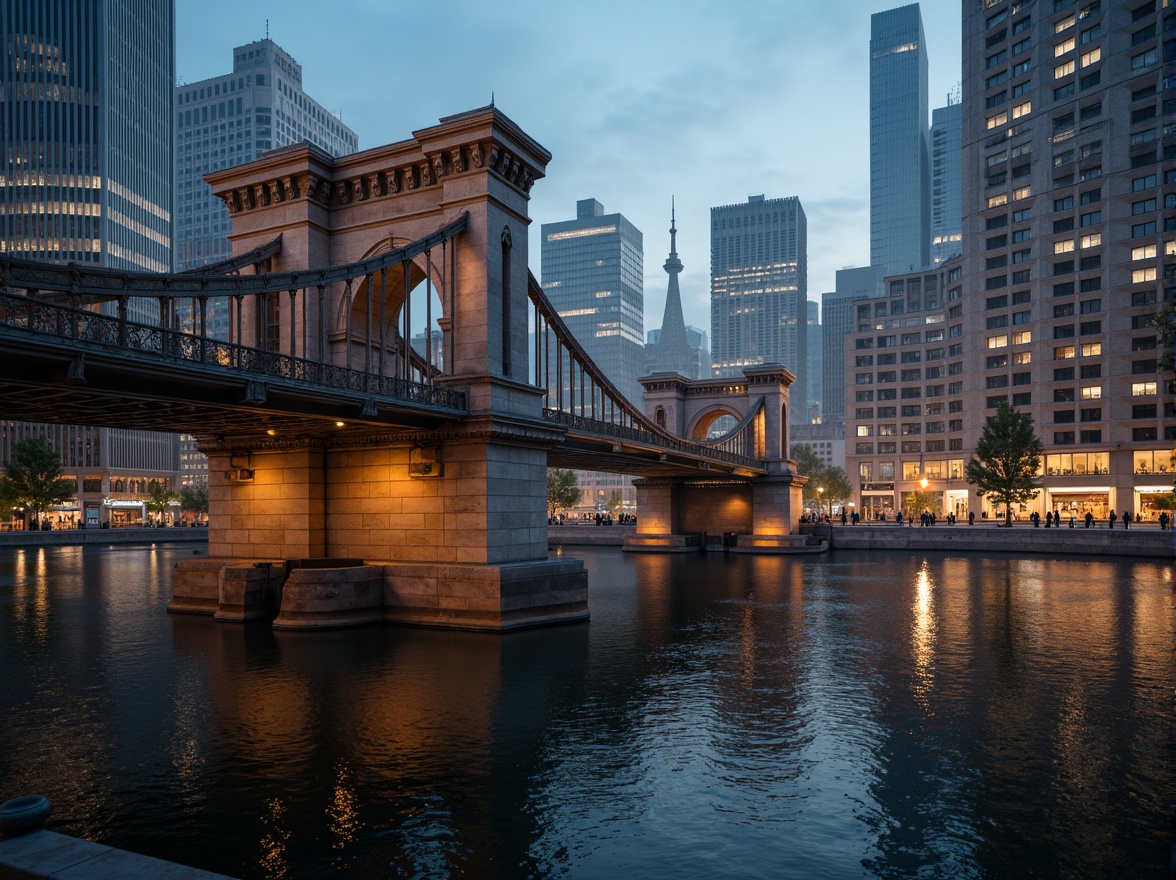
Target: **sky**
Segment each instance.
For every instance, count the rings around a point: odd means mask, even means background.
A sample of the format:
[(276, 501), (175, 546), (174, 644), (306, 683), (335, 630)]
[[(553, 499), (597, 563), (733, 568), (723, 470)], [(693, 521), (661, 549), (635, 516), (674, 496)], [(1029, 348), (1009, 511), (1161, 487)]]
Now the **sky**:
[[(872, 0), (578, 0), (520, 0), (411, 4), (389, 0), (177, 0), (177, 78), (188, 84), (230, 72), (233, 47), (269, 36), (302, 65), (304, 90), (357, 132), (361, 150), (403, 140), (447, 115), (494, 104), (554, 155), (531, 194), (530, 265), (540, 278), (540, 225), (574, 218), (577, 199), (596, 198), (608, 213), (622, 213), (644, 233), (645, 330), (660, 327), (664, 307), (671, 196), (676, 200), (681, 293), (686, 322), (709, 332), (709, 209), (760, 194), (770, 198), (798, 196), (808, 219), (808, 299), (834, 289), (836, 270), (869, 262), (869, 47), (871, 14), (903, 4)], [(923, 0), (921, 7), (930, 65), (930, 107), (943, 106), (960, 81), (961, 9), (958, 0)]]

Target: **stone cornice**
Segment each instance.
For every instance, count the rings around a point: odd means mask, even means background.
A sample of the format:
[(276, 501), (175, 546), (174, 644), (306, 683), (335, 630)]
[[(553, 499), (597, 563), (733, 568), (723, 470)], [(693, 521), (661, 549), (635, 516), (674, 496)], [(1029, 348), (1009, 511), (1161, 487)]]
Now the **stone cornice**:
[(543, 176), (550, 154), (493, 107), (447, 118), (438, 126), (414, 133), (415, 139), (334, 159), (307, 142), (269, 152), (252, 163), (204, 175), (215, 195), (223, 200), (231, 214), (250, 212), (290, 202), (305, 201), (329, 210), (384, 198), (402, 196), (441, 185), (446, 179), (464, 175), (491, 174), (526, 197), (537, 179)]

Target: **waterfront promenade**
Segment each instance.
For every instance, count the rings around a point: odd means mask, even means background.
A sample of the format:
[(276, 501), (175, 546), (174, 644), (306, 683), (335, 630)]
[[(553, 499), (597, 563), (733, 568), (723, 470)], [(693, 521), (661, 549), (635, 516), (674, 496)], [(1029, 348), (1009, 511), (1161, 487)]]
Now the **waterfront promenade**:
[[(875, 523), (867, 525), (802, 525), (799, 533), (816, 535), (829, 541), (831, 549), (839, 551), (890, 550), (904, 552), (940, 551), (944, 552), (1019, 553), (1038, 555), (1095, 555), (1100, 556), (1173, 558), (1176, 541), (1176, 532), (1160, 530), (1153, 524), (1109, 530), (1104, 522), (1087, 530), (1080, 524), (1073, 528), (1034, 528), (1030, 523), (1006, 528), (995, 523), (944, 525), (926, 527)], [(621, 546), (626, 537), (636, 534), (636, 526), (601, 526), (576, 524), (548, 527), (549, 548), (584, 546)]]

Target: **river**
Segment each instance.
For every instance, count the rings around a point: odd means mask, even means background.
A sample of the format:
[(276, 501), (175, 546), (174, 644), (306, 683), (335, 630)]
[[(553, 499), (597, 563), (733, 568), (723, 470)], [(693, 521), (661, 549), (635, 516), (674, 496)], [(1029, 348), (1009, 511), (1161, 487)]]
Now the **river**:
[(532, 878), (1167, 877), (1169, 813), (1176, 775), (1166, 751), (1170, 704), (1172, 566), (1156, 561), (833, 552), (822, 558), (626, 555), (613, 548), (574, 550), (589, 568), (591, 623), (497, 635), (389, 627), (313, 633), (279, 631), (166, 614), (171, 566), (194, 550), (161, 544), (153, 547), (0, 550), (0, 798), (42, 793), (56, 804), (51, 829), (242, 878)]

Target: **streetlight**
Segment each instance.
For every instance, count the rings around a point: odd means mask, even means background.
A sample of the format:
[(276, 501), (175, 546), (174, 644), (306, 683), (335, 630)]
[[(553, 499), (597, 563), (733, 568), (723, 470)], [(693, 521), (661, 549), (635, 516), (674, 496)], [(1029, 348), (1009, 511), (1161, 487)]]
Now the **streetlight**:
[(818, 510), (819, 518), (823, 511), (823, 497), (824, 489), (821, 485), (817, 487), (818, 497)]

